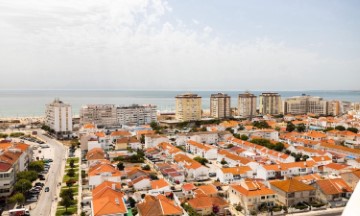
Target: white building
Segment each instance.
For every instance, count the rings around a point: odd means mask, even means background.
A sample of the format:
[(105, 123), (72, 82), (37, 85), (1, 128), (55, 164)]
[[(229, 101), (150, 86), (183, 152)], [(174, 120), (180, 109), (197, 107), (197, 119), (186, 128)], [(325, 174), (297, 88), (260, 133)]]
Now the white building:
[(169, 138), (165, 136), (160, 135), (156, 135), (157, 134), (153, 135), (145, 135), (145, 148), (148, 148), (155, 147), (159, 144), (163, 142), (170, 142)]
[(216, 159), (217, 157), (217, 148), (214, 147), (210, 145), (196, 142), (192, 140), (189, 140), (186, 145), (186, 150), (191, 153), (197, 156), (203, 157), (207, 159)]
[(94, 105), (89, 105), (83, 106), (80, 110), (80, 124), (83, 125), (89, 123), (95, 124), (101, 126), (114, 126), (118, 125), (117, 116), (117, 110), (115, 105), (111, 104), (96, 104)]
[(128, 106), (117, 107), (117, 120), (120, 125), (140, 125), (149, 124), (153, 121), (157, 121), (157, 107), (154, 105), (145, 105), (141, 106), (136, 104), (132, 104), (134, 105)]
[(70, 104), (66, 104), (59, 100), (60, 99), (56, 99), (51, 103), (46, 105), (46, 111), (45, 124), (55, 131), (56, 133), (61, 134), (70, 134), (72, 131), (72, 111), (71, 106)]

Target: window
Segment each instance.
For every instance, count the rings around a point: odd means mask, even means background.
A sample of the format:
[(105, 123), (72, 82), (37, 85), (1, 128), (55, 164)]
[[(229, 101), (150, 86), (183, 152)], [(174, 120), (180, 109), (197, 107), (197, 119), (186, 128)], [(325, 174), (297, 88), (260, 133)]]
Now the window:
[(265, 198), (265, 196), (261, 196), (261, 200), (264, 200)]

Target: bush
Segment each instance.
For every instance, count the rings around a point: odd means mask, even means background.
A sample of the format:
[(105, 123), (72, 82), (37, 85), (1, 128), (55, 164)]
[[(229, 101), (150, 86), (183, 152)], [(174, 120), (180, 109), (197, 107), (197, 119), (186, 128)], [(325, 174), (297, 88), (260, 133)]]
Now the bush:
[(241, 212), (243, 209), (244, 208), (240, 205), (236, 205), (235, 208), (237, 211)]
[(203, 165), (204, 165), (209, 162), (208, 161), (206, 158), (205, 158), (198, 156), (194, 157), (193, 159)]
[(24, 136), (24, 133), (20, 132), (13, 132), (15, 133), (11, 133), (10, 136), (11, 137), (15, 137), (16, 138), (22, 136)]
[(75, 170), (72, 168), (68, 170), (67, 175), (70, 177), (74, 177), (75, 175)]
[(303, 203), (298, 203), (298, 204), (293, 207), (300, 210), (306, 209), (309, 207)]

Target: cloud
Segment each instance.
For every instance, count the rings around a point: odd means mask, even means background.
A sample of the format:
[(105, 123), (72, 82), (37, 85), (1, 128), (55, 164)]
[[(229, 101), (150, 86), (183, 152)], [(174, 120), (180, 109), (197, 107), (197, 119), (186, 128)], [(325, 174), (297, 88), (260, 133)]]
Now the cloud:
[[(35, 0), (3, 0), (0, 4), (0, 27), (5, 30), (0, 31), (0, 68), (7, 77), (8, 82), (2, 84), (2, 88), (35, 88), (140, 89), (324, 89), (358, 88), (356, 82), (359, 78), (359, 59), (343, 61), (325, 58), (314, 52), (295, 47), (290, 47), (284, 42), (275, 41), (270, 38), (256, 38), (245, 41), (227, 41), (209, 24), (199, 29), (193, 29), (176, 16), (172, 19), (164, 19), (172, 15), (173, 8), (167, 1), (157, 0), (79, 0), (75, 1), (65, 0), (61, 1), (49, 0), (45, 1)], [(191, 21), (201, 27), (200, 21)]]

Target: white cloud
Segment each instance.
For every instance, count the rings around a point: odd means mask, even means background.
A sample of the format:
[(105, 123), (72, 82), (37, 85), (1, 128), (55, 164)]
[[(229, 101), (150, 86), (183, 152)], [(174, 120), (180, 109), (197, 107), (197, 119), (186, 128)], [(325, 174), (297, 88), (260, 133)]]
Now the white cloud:
[[(0, 66), (2, 73), (6, 73), (9, 81), (2, 84), (2, 88), (80, 88), (181, 89), (327, 89), (356, 88), (360, 65), (358, 60), (339, 61), (332, 59), (326, 59), (316, 53), (288, 46), (284, 43), (265, 38), (239, 42), (228, 42), (217, 36), (216, 30), (207, 25), (200, 30), (191, 29), (181, 19), (175, 18), (175, 23), (164, 19), (165, 15), (171, 15), (172, 8), (166, 1), (156, 0), (61, 0), (3, 0), (0, 4), (0, 28), (5, 30), (0, 31)], [(192, 20), (196, 25), (200, 21)]]

